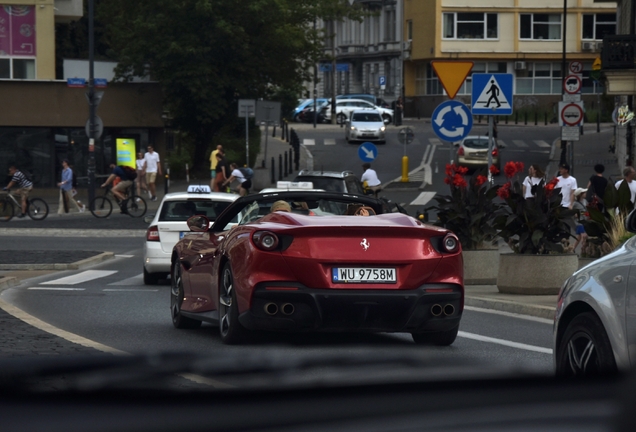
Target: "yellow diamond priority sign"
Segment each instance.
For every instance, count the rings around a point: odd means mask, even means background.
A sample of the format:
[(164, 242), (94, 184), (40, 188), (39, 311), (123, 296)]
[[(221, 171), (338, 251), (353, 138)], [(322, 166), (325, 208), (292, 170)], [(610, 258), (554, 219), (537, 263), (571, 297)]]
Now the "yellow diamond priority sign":
[(474, 63), (471, 61), (442, 61), (436, 60), (431, 62), (432, 65), (441, 83), (450, 99), (454, 98), (472, 69)]
[(600, 57), (597, 57), (593, 63), (592, 68), (592, 70), (597, 71), (597, 70), (601, 70), (602, 66)]

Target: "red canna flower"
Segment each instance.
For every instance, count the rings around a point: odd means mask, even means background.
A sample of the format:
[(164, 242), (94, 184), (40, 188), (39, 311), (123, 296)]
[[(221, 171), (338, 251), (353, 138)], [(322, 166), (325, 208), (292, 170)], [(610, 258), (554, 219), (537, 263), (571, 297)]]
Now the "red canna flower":
[(478, 188), (479, 187), (482, 185), (488, 180), (486, 176), (480, 175), (478, 175), (475, 180), (475, 184)]
[(552, 193), (558, 182), (558, 179), (555, 177), (546, 184), (544, 188), (545, 192), (548, 197), (551, 196)]
[(444, 181), (445, 183), (450, 185), (452, 181), (452, 177), (445, 177)]
[(500, 172), (495, 165), (491, 165), (489, 169), (491, 174), (493, 175), (497, 175)]
[(511, 161), (507, 163), (506, 163), (504, 167), (504, 173), (507, 178), (511, 178), (518, 172), (517, 167), (517, 163)]
[(524, 171), (524, 163), (522, 162), (516, 162), (516, 165), (517, 173), (523, 173)]
[(506, 183), (501, 187), (497, 190), (497, 195), (502, 199), (508, 199), (510, 196), (510, 183)]
[(464, 175), (468, 173), (468, 168), (466, 167), (457, 167), (456, 170), (456, 172), (462, 175)]
[(454, 165), (448, 164), (446, 164), (445, 173), (446, 176), (453, 176), (454, 174)]
[(455, 174), (452, 181), (452, 185), (459, 188), (460, 187), (465, 188), (467, 185), (467, 183), (463, 176), (460, 174)]

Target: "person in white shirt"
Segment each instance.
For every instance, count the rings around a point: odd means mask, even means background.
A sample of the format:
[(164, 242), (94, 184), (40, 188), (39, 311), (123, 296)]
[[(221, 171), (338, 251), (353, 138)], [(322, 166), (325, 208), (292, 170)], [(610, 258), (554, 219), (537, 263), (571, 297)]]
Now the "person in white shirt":
[(561, 206), (572, 209), (574, 202), (574, 191), (578, 188), (576, 179), (569, 174), (570, 168), (569, 164), (565, 163), (559, 166), (559, 171), (561, 175), (558, 178), (558, 182), (555, 188), (561, 188), (562, 200)]
[(155, 183), (157, 175), (161, 175), (162, 174), (160, 161), (159, 154), (153, 151), (153, 147), (148, 145), (147, 150), (144, 156), (145, 163), (144, 167), (146, 174), (146, 183), (150, 193), (152, 202), (157, 200), (156, 193), (156, 188)]
[(361, 167), (365, 170), (360, 180), (364, 183), (366, 181), (367, 186), (377, 197), (377, 193), (381, 190), (381, 183), (377, 175), (376, 171), (372, 169), (370, 163), (364, 163)]
[(633, 167), (629, 166), (623, 170), (623, 175), (624, 179), (617, 181), (615, 184), (616, 189), (618, 189), (621, 183), (625, 180), (629, 187), (631, 194), (631, 202), (634, 203), (636, 202), (636, 181), (633, 180), (636, 176), (636, 171)]
[(236, 163), (231, 163), (230, 167), (232, 171), (230, 176), (223, 184), (224, 186), (231, 183), (235, 180), (237, 180), (239, 184), (239, 195), (244, 196), (249, 193), (249, 189), (252, 186), (251, 179), (247, 179), (241, 171)]
[(545, 174), (537, 164), (531, 164), (528, 170), (528, 176), (524, 179), (523, 184), (523, 189), (524, 199), (533, 198), (536, 196), (532, 192), (532, 186), (538, 185), (544, 178)]

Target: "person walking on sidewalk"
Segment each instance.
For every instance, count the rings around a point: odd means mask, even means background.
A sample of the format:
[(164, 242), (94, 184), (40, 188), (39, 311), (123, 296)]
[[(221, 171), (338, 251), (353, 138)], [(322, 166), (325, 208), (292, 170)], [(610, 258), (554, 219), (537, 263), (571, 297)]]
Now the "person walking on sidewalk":
[(523, 194), (525, 199), (534, 198), (536, 194), (535, 190), (537, 185), (544, 179), (545, 175), (541, 168), (536, 164), (531, 164), (528, 170), (528, 176), (524, 179), (523, 184)]
[(636, 176), (636, 171), (633, 167), (629, 166), (623, 170), (623, 175), (624, 179), (618, 180), (615, 184), (617, 191), (623, 180), (627, 183), (631, 193), (631, 197), (630, 199), (633, 204), (636, 200), (636, 181), (633, 180)]
[(146, 183), (145, 174), (145, 161), (143, 152), (138, 152), (136, 162), (137, 180), (136, 184), (137, 188), (137, 196), (141, 196), (142, 189), (144, 193), (148, 193), (148, 188)]
[(224, 153), (219, 151), (216, 155), (217, 161), (216, 170), (216, 176), (214, 184), (214, 192), (225, 192), (226, 190), (224, 184), (228, 177), (229, 168), (228, 168)]
[(561, 206), (567, 208), (572, 209), (574, 202), (574, 191), (578, 188), (576, 179), (569, 174), (570, 170), (569, 164), (565, 163), (560, 165), (559, 170), (561, 175), (557, 177), (558, 181), (556, 188), (561, 188), (562, 200)]
[(150, 194), (150, 201), (157, 201), (156, 192), (156, 188), (155, 184), (157, 175), (161, 175), (162, 173), (159, 154), (155, 152), (152, 146), (148, 146), (147, 151), (144, 156), (145, 163), (144, 167), (146, 174), (146, 181)]
[(84, 206), (80, 207), (72, 195), (73, 185), (73, 172), (69, 165), (68, 160), (64, 159), (62, 162), (63, 170), (61, 176), (61, 182), (57, 183), (57, 185), (60, 189), (58, 212), (58, 216), (69, 212), (71, 204), (76, 208), (78, 212), (84, 212), (85, 208)]
[(608, 181), (603, 175), (605, 168), (603, 164), (596, 164), (594, 167), (595, 174), (590, 177), (587, 187), (586, 199), (590, 204), (596, 197), (600, 205), (603, 205), (604, 193), (608, 184)]
[(29, 194), (33, 188), (33, 183), (28, 179), (26, 175), (22, 172), (12, 163), (9, 167), (9, 172), (11, 179), (7, 186), (2, 189), (5, 191), (9, 191), (13, 185), (19, 186), (16, 192), (21, 198), (21, 214), (17, 215), (18, 218), (23, 218), (26, 216), (27, 206), (27, 201)]
[(218, 160), (216, 154), (223, 153), (223, 149), (222, 145), (217, 145), (216, 149), (211, 152), (210, 157), (210, 168), (211, 182), (210, 187), (211, 185), (212, 190), (217, 191), (215, 190), (216, 184), (216, 175), (217, 169), (216, 171)]

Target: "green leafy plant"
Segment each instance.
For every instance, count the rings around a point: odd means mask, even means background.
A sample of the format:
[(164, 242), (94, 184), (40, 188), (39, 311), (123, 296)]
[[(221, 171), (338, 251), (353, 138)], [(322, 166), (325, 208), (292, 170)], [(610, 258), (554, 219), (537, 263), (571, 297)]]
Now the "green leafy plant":
[(438, 205), (428, 208), (437, 211), (437, 220), (435, 224), (451, 230), (456, 234), (464, 250), (473, 250), (485, 247), (488, 243), (493, 241), (497, 233), (490, 223), (491, 216), (498, 210), (499, 205), (496, 201), (498, 186), (490, 187), (485, 175), (475, 173), (467, 182), (466, 177), (467, 169), (453, 165), (447, 165), (445, 182), (450, 186), (451, 195), (436, 195), (434, 198)]
[(571, 235), (574, 219), (575, 211), (561, 206), (562, 197), (555, 178), (548, 182), (541, 181), (537, 187), (535, 197), (529, 200), (524, 197), (522, 186), (518, 180), (511, 180), (525, 170), (522, 162), (508, 162), (504, 168), (504, 172), (509, 181), (498, 189), (497, 194), (506, 204), (500, 208), (493, 220), (493, 226), (499, 231), (499, 235), (507, 242), (515, 253), (524, 254), (536, 254), (567, 253), (567, 240)]

